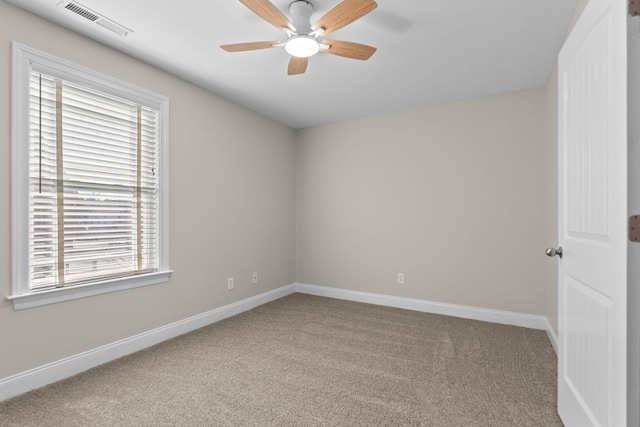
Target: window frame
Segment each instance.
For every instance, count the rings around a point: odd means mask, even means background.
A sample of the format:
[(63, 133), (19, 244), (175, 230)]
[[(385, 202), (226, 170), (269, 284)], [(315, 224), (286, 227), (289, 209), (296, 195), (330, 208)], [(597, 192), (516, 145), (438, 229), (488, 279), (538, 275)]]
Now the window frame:
[[(12, 279), (11, 294), (6, 298), (13, 302), (14, 310), (23, 309), (166, 282), (173, 271), (169, 269), (168, 172), (168, 132), (169, 102), (168, 98), (20, 44), (13, 41), (12, 50), (12, 155), (11, 161), (12, 193)], [(158, 161), (158, 202), (159, 236), (158, 253), (159, 269), (155, 272), (97, 281), (48, 290), (33, 291), (29, 289), (29, 266), (28, 251), (29, 225), (29, 74), (31, 70), (39, 71), (58, 78), (87, 86), (106, 93), (157, 109), (159, 113)]]

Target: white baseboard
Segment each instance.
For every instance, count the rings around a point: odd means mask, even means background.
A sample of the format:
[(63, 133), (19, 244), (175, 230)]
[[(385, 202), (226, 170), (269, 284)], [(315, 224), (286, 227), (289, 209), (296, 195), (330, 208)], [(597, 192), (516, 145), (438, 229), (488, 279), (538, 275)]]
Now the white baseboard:
[(168, 325), (158, 328), (85, 352), (30, 370), (0, 380), (0, 402), (29, 391), (63, 379), (97, 366), (151, 346), (161, 342), (219, 321), (296, 292), (294, 283), (271, 291), (206, 312)]
[(533, 329), (546, 330), (549, 323), (545, 316), (526, 314), (460, 305), (435, 302), (423, 300), (379, 294), (296, 283), (295, 288), (296, 292), (333, 298), (379, 305), (450, 316), (529, 328)]
[(555, 330), (547, 318), (546, 321), (547, 325), (546, 326), (546, 331), (549, 339), (554, 350), (557, 356), (558, 352), (558, 337)]
[(0, 402), (10, 398), (68, 377), (183, 334), (211, 324), (296, 292), (339, 299), (418, 311), (542, 330), (546, 330), (553, 347), (557, 354), (557, 337), (547, 318), (543, 316), (525, 314), (467, 306), (443, 303), (357, 291), (295, 283), (164, 326), (91, 350), (36, 368), (0, 380)]

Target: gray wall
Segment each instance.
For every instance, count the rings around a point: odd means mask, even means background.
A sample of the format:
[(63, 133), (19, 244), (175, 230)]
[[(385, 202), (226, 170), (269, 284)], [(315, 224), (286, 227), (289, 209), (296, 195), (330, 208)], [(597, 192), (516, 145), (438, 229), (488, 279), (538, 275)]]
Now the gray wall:
[[(545, 89), (534, 89), (300, 130), (296, 132), (297, 281), (302, 283), (541, 315), (544, 311), (544, 226), (545, 102)], [(406, 285), (397, 285), (397, 272), (405, 273)]]
[[(295, 278), (294, 131), (284, 126), (131, 58), (34, 16), (0, 0), (0, 95), (0, 241), (0, 310), (0, 379), (5, 377), (192, 316), (294, 282)], [(16, 312), (3, 296), (10, 294), (10, 142), (11, 44), (13, 40), (167, 96), (170, 100), (170, 267), (176, 271), (168, 283)], [(235, 290), (227, 291), (227, 276), (235, 276)], [(252, 286), (250, 274), (259, 271), (260, 283)]]

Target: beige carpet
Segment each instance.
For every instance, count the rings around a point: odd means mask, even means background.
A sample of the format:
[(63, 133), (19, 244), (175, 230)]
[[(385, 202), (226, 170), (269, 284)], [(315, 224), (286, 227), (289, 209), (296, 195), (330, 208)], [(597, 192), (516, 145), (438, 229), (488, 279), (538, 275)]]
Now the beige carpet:
[(544, 331), (533, 330), (298, 294), (294, 294), (247, 312), (0, 404), (0, 426), (473, 426), (563, 426), (556, 414), (556, 357)]

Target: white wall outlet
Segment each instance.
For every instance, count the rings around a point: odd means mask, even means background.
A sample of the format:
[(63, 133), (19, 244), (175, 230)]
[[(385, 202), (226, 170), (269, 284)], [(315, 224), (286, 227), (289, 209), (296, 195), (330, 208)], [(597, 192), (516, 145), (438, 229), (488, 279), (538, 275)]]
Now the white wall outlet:
[(252, 282), (253, 284), (257, 284), (258, 282), (258, 274), (257, 272), (253, 272), (252, 277)]
[(397, 283), (401, 285), (405, 284), (405, 278), (404, 273), (398, 273), (397, 276)]
[(234, 288), (234, 279), (233, 277), (229, 277), (227, 280), (228, 289), (230, 290)]

